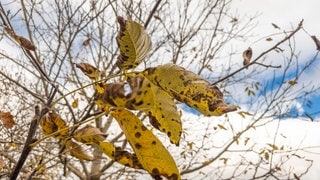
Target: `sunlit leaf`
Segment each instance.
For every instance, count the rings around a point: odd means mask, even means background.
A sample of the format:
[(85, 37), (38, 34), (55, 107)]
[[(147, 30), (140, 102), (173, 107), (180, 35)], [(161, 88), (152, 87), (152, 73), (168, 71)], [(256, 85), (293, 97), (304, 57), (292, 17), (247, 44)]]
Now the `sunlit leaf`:
[(103, 71), (100, 71), (95, 67), (87, 63), (77, 63), (76, 66), (78, 68), (87, 76), (91, 79), (95, 80), (101, 76), (102, 72)]
[(128, 77), (128, 82), (124, 82), (110, 83), (106, 84), (105, 87), (104, 93), (98, 96), (98, 99), (107, 104), (114, 107), (122, 108), (126, 108), (134, 110), (148, 110), (153, 106), (154, 102), (154, 93), (150, 87), (152, 83), (147, 79), (143, 76), (133, 75)]
[(154, 93), (151, 87), (152, 83), (142, 75), (135, 74), (137, 75), (130, 76), (129, 75), (127, 80), (131, 91), (128, 97), (128, 102), (127, 100), (126, 108), (130, 109), (139, 110), (147, 110), (153, 107), (155, 99), (153, 98), (158, 95)]
[(91, 161), (93, 160), (93, 157), (87, 154), (87, 153), (78, 143), (71, 141), (73, 140), (69, 140), (65, 142), (66, 147), (71, 156), (75, 157), (80, 160), (84, 160)]
[(57, 131), (59, 131), (59, 133), (54, 136), (62, 139), (65, 139), (69, 134), (69, 130), (67, 125), (65, 121), (57, 114), (53, 111), (51, 112), (50, 112), (40, 120), (40, 125), (45, 135), (48, 135)]
[(132, 147), (139, 161), (144, 169), (150, 173), (153, 177), (158, 178), (161, 176), (174, 179), (180, 179), (180, 175), (174, 160), (171, 155), (156, 136), (142, 124), (141, 120), (136, 117), (133, 113), (127, 110), (123, 109), (116, 109), (111, 113), (113, 117), (117, 120), (126, 137), (128, 141)]
[(246, 114), (248, 116), (252, 116), (252, 114), (248, 112), (242, 111), (240, 111), (236, 113), (238, 113), (238, 114), (244, 118), (245, 118)]
[(146, 112), (149, 116), (150, 123), (156, 128), (161, 131), (167, 134), (167, 135), (170, 139), (170, 142), (179, 145), (180, 138), (182, 130), (182, 128), (180, 114), (177, 109), (176, 105), (173, 98), (167, 93), (157, 86), (156, 86), (152, 84), (151, 87), (155, 95), (154, 96), (154, 106), (147, 111)]
[(3, 124), (5, 128), (9, 129), (13, 127), (15, 125), (15, 121), (14, 121), (13, 117), (10, 112), (6, 112), (0, 111), (0, 120)]
[(72, 102), (72, 106), (71, 104), (72, 108), (77, 108), (78, 107), (79, 99), (77, 98)]
[(88, 125), (84, 127), (83, 128), (76, 131), (73, 136), (75, 140), (76, 140), (85, 144), (93, 144), (104, 140), (107, 136), (107, 134), (101, 132), (99, 128), (94, 127), (90, 125)]
[(148, 34), (145, 30), (143, 26), (136, 22), (131, 20), (125, 20), (121, 17), (119, 15), (117, 18), (118, 22), (120, 25), (120, 31), (116, 39), (120, 50), (120, 54), (116, 63), (121, 70), (124, 70), (133, 68), (140, 64), (143, 61), (150, 51), (152, 46), (151, 41), (151, 40)]
[(288, 80), (288, 84), (290, 84), (292, 86), (297, 84), (297, 81), (290, 80), (289, 82)]
[(216, 125), (221, 129), (224, 130), (228, 130), (222, 125), (220, 124)]
[(269, 152), (265, 151), (267, 152), (264, 152), (264, 156), (265, 160), (267, 160), (268, 161), (270, 157)]
[(243, 60), (244, 58), (243, 62), (244, 67), (245, 66), (249, 64), (253, 54), (252, 50), (249, 46), (249, 48), (243, 52)]
[(181, 67), (174, 64), (166, 64), (153, 68), (149, 68), (144, 71), (144, 75), (152, 82), (156, 85), (160, 87), (176, 99), (187, 104), (187, 105), (196, 109), (203, 114), (207, 116), (219, 116), (225, 113), (237, 110), (237, 106), (229, 106), (224, 102), (222, 93), (216, 86), (211, 84), (196, 74)]
[(279, 149), (278, 146), (277, 146), (274, 144), (267, 143), (269, 144), (266, 145), (270, 146), (273, 150), (278, 150)]
[(143, 169), (143, 168), (138, 159), (136, 155), (128, 152), (129, 151), (122, 150), (119, 148), (115, 147), (112, 143), (102, 141), (97, 143), (102, 152), (110, 158), (115, 161), (126, 166), (131, 167), (137, 169)]

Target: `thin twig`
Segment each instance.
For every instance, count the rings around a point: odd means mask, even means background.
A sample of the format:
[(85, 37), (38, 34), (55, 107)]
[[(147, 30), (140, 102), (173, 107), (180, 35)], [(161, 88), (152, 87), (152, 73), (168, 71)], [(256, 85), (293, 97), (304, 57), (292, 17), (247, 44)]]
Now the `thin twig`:
[(144, 25), (145, 29), (146, 29), (150, 22), (153, 16), (157, 9), (160, 4), (161, 0), (158, 0), (151, 11)]
[(233, 76), (241, 71), (246, 69), (250, 66), (254, 64), (257, 64), (257, 61), (265, 55), (267, 54), (278, 47), (279, 45), (283, 43), (289, 39), (302, 28), (303, 22), (303, 20), (301, 20), (296, 29), (293, 31), (287, 36), (272, 47), (267, 50), (263, 52), (251, 62), (245, 66), (224, 77), (213, 83), (213, 85), (215, 85)]

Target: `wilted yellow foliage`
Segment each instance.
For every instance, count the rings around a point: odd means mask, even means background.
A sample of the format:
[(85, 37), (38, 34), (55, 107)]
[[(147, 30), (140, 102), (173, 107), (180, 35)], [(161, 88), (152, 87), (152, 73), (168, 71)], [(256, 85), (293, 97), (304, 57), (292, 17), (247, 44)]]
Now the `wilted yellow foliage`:
[(40, 120), (40, 125), (44, 134), (47, 135), (54, 133), (54, 132), (59, 131), (59, 133), (54, 136), (57, 137), (61, 139), (65, 139), (69, 134), (69, 130), (67, 125), (65, 121), (57, 114), (53, 111), (51, 112), (50, 112)]
[(225, 103), (223, 99), (223, 95), (216, 85), (212, 85), (207, 81), (203, 79), (198, 75), (181, 67), (174, 64), (165, 64), (157, 67), (145, 69), (144, 74), (146, 78), (147, 78), (156, 85), (160, 87), (176, 99), (187, 104), (187, 105), (196, 109), (203, 114), (207, 116), (219, 116), (223, 114), (238, 109), (234, 106), (229, 106)]
[(150, 51), (152, 46), (151, 40), (148, 34), (145, 30), (143, 26), (136, 22), (131, 20), (124, 20), (122, 17), (118, 16), (117, 19), (120, 25), (120, 31), (116, 39), (120, 50), (120, 54), (118, 57), (117, 63), (116, 63), (121, 70), (124, 70), (133, 68), (140, 64), (143, 61)]
[(100, 141), (102, 142), (98, 142), (98, 146), (104, 154), (105, 154), (110, 158), (115, 161), (126, 166), (131, 167), (137, 169), (143, 169), (142, 165), (140, 163), (135, 154), (129, 153), (129, 152), (116, 147), (111, 143), (110, 142), (106, 142)]
[(143, 168), (147, 171), (154, 177), (164, 176), (168, 178), (175, 179), (180, 179), (180, 175), (174, 160), (171, 155), (156, 136), (142, 124), (141, 120), (135, 116), (132, 112), (124, 109), (117, 109), (111, 112), (112, 116), (117, 120), (126, 137), (128, 141), (132, 147), (137, 157)]
[(173, 98), (167, 93), (157, 86), (156, 86), (152, 84), (151, 88), (154, 94), (154, 106), (145, 112), (149, 115), (150, 122), (154, 127), (161, 131), (166, 133), (170, 139), (170, 142), (179, 145), (180, 137), (182, 130), (181, 118), (180, 114), (177, 109), (176, 105)]
[(154, 102), (153, 92), (151, 88), (151, 82), (142, 76), (134, 75), (128, 77), (128, 82), (109, 83), (105, 85), (103, 94), (98, 95), (97, 100), (98, 98), (100, 104), (107, 104), (114, 107), (122, 108), (126, 108), (134, 110), (145, 110), (149, 109), (153, 106)]

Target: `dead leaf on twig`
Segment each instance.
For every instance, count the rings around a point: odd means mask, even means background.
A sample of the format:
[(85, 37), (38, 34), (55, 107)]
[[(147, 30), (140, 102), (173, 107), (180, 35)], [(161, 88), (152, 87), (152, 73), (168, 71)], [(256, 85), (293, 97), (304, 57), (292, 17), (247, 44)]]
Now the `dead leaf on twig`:
[(4, 126), (4, 127), (8, 129), (13, 127), (14, 124), (15, 126), (15, 122), (13, 118), (13, 117), (10, 112), (6, 112), (0, 111), (0, 121), (2, 121), (2, 122)]
[(243, 65), (245, 66), (249, 64), (252, 57), (252, 53), (253, 55), (252, 50), (249, 46), (249, 48), (243, 52), (243, 59), (244, 57)]

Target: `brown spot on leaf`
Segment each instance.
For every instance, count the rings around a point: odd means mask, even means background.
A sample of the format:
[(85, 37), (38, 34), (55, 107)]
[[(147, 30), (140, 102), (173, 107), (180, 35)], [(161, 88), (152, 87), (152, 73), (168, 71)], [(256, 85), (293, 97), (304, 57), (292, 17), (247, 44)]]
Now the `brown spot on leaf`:
[(142, 131), (146, 131), (148, 129), (146, 127), (142, 125), (141, 127)]
[(140, 132), (136, 132), (135, 135), (136, 138), (140, 138), (141, 137), (141, 133)]
[(139, 149), (142, 147), (139, 143), (136, 143), (135, 146), (138, 150)]

